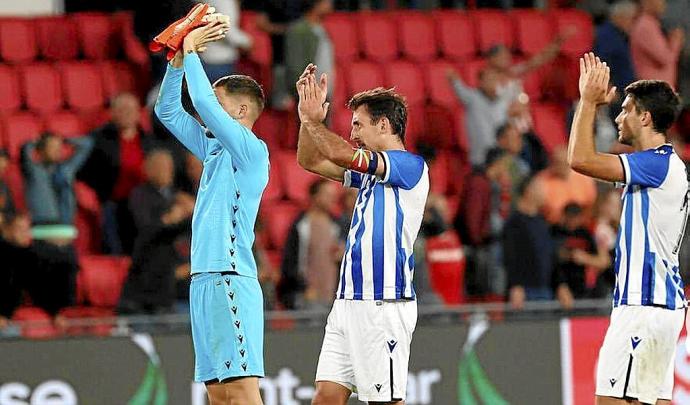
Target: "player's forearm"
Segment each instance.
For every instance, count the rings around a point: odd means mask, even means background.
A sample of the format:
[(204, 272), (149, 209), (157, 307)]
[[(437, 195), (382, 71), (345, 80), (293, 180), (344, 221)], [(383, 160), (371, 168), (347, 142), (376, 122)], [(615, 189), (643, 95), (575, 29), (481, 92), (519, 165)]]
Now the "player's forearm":
[(156, 115), (161, 121), (164, 124), (172, 123), (179, 114), (184, 112), (181, 100), (182, 83), (184, 72), (181, 68), (181, 60), (179, 67), (172, 63), (168, 66), (160, 88), (158, 98), (154, 107), (154, 111)]
[(306, 122), (302, 124), (306, 129), (308, 134), (311, 138), (313, 144), (321, 155), (328, 160), (343, 168), (348, 168), (352, 160), (353, 153), (351, 145), (339, 136), (329, 130), (323, 123)]
[(593, 128), (596, 115), (596, 105), (581, 100), (576, 109), (571, 130), (568, 149), (568, 161), (570, 165), (574, 170), (579, 171), (590, 161), (596, 157), (596, 153)]
[(311, 168), (323, 158), (304, 124), (300, 124), (297, 149), (297, 157), (299, 165), (305, 169), (309, 170)]

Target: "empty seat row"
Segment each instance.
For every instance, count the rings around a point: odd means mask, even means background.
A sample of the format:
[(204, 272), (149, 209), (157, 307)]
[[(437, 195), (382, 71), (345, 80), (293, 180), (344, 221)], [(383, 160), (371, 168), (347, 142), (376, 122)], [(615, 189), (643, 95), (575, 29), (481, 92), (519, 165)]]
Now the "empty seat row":
[(123, 47), (124, 39), (131, 28), (131, 15), (126, 13), (105, 14), (97, 13), (77, 13), (63, 16), (32, 18), (0, 18), (0, 59), (8, 63), (27, 63), (40, 57), (49, 60), (68, 60), (75, 59), (81, 55), (88, 59), (102, 60), (115, 58)]
[(0, 100), (0, 113), (14, 112), (24, 106), (34, 111), (44, 113), (67, 107), (77, 110), (94, 110), (104, 106), (107, 99), (123, 91), (137, 92), (137, 78), (131, 66), (127, 62), (105, 61), (96, 63), (82, 62), (36, 63), (15, 67), (8, 65), (0, 65), (0, 92), (3, 96)]

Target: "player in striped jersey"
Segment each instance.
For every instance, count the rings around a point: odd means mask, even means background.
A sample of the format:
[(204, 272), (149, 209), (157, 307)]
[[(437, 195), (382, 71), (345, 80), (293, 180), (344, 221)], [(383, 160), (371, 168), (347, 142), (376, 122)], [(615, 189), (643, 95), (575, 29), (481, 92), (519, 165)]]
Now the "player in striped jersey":
[(635, 152), (618, 156), (595, 152), (593, 126), (597, 106), (611, 102), (615, 96), (616, 87), (609, 89), (610, 68), (590, 52), (580, 60), (580, 88), (581, 98), (572, 127), (569, 149), (569, 162), (576, 171), (592, 177), (624, 185), (622, 214), (615, 259), (616, 283), (613, 295), (613, 307), (610, 325), (600, 352), (597, 373), (596, 403), (600, 405), (636, 403), (653, 404), (670, 404), (673, 390), (675, 347), (683, 324), (686, 304), (679, 268), (678, 253), (688, 214), (688, 182), (685, 166), (666, 139), (666, 132), (676, 119), (680, 101), (667, 82), (648, 80), (635, 82), (626, 88), (622, 111), (616, 119), (620, 142), (632, 146)]
[(419, 230), (429, 189), (428, 167), (421, 157), (405, 150), (404, 141), (407, 116), (405, 100), (391, 89), (378, 88), (357, 94), (348, 102), (352, 113), (351, 139), (359, 146), (354, 152), (349, 143), (327, 129), (323, 123), (329, 106), (326, 102), (327, 78), (323, 74), (318, 84), (315, 74), (316, 66), (309, 65), (297, 84), (301, 124), (298, 149), (298, 161), (305, 169), (359, 190), (340, 271), (340, 281), (332, 310), (329, 316), (316, 374), (316, 391), (313, 404), (344, 405), (354, 390), (361, 401), (380, 404), (403, 404), (405, 395), (411, 337), (416, 324), (417, 310), (412, 281), (414, 270), (413, 245)]

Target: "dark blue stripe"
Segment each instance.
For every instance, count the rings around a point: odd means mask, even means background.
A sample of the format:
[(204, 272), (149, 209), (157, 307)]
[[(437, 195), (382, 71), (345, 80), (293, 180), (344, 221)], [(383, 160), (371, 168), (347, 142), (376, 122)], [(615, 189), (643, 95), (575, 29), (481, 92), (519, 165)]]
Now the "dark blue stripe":
[(346, 240), (345, 252), (343, 256), (341, 267), (341, 286), (339, 294), (339, 299), (344, 299), (345, 297), (346, 279), (345, 274), (347, 270), (347, 261), (348, 253), (350, 253), (350, 249), (351, 245), (350, 240), (350, 233), (355, 227), (358, 221), (358, 210), (357, 208), (361, 202), (363, 194), (360, 188), (353, 212), (353, 217), (351, 221), (350, 230), (348, 233)]
[[(411, 276), (413, 276), (415, 267), (414, 254), (414, 253), (410, 255), (408, 262), (408, 267), (410, 271)], [(416, 299), (415, 287), (414, 289), (414, 283), (412, 283), (411, 286), (412, 295), (408, 298)]]
[(372, 250), (373, 279), (374, 289), (374, 300), (380, 300), (384, 299), (383, 293), (384, 287), (384, 262), (385, 252), (384, 248), (385, 244), (384, 239), (385, 203), (385, 190), (383, 184), (376, 184), (374, 187), (374, 207), (373, 218), (374, 222), (373, 227)]
[(355, 241), (352, 250), (352, 268), (353, 290), (354, 294), (353, 299), (362, 299), (362, 286), (363, 282), (362, 267), (362, 261), (361, 242), (362, 236), (365, 230), (364, 213), (371, 197), (374, 187), (370, 187), (372, 183), (367, 184), (368, 189), (364, 192), (366, 193), (365, 200), (362, 210), (362, 216), (360, 219), (358, 227), (355, 236)]
[(405, 267), (406, 255), (402, 246), (402, 234), (404, 218), (404, 214), (401, 208), (400, 201), (399, 190), (397, 187), (393, 187), (395, 197), (396, 213), (396, 271), (395, 282), (396, 298), (399, 299), (403, 297), (405, 293)]
[(626, 250), (626, 278), (623, 292), (623, 296), (621, 300), (621, 305), (627, 305), (628, 301), (628, 288), (630, 272), (631, 252), (631, 245), (633, 214), (633, 195), (631, 189), (634, 186), (628, 186), (625, 199), (625, 216), (626, 222), (625, 226)]
[(671, 275), (667, 273), (665, 282), (666, 288), (666, 305), (668, 309), (675, 309), (675, 301), (676, 289), (673, 281)]
[(654, 276), (655, 258), (654, 253), (650, 253), (648, 229), (649, 207), (649, 198), (647, 189), (644, 187), (641, 191), (641, 212), (644, 229), (644, 250), (642, 276), (641, 304), (649, 303), (653, 303), (654, 289)]

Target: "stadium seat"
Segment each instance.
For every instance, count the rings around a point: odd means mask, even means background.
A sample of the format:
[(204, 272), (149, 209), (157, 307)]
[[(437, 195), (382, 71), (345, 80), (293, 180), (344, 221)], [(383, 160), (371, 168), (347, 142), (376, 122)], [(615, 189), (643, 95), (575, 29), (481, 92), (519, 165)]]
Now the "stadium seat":
[(4, 118), (4, 123), (5, 145), (8, 150), (11, 159), (15, 160), (18, 159), (21, 146), (26, 142), (36, 140), (40, 135), (43, 129), (42, 121), (32, 113), (20, 112)]
[(441, 235), (427, 239), (426, 246), (426, 257), (429, 268), (430, 279), (432, 287), (441, 297), (444, 302), (449, 305), (459, 304), (465, 302), (464, 289), (465, 257), (460, 239), (454, 231), (448, 231)]
[(12, 67), (5, 65), (0, 65), (0, 96), (0, 113), (9, 113), (18, 110), (21, 106), (22, 100), (21, 96), (18, 76), (16, 72)]
[(486, 59), (479, 58), (463, 64), (461, 67), (460, 73), (466, 84), (471, 87), (478, 87), (479, 83), (479, 74), (482, 69), (486, 66)]
[(38, 53), (37, 49), (35, 32), (32, 20), (26, 19), (0, 19), (0, 56), (6, 63), (26, 63), (35, 59)]
[(394, 61), (384, 65), (384, 73), (386, 86), (391, 87), (395, 87), (398, 92), (404, 96), (410, 105), (424, 102), (426, 99), (426, 94), (425, 83), (423, 78), (423, 74), (417, 64), (405, 61)]
[(354, 62), (344, 69), (343, 69), (346, 76), (345, 79), (348, 85), (349, 95), (350, 96), (359, 92), (381, 86), (384, 82), (384, 75), (380, 65), (373, 62), (365, 61), (360, 62)]
[(106, 61), (100, 64), (100, 70), (105, 96), (109, 99), (122, 92), (128, 92), (136, 94), (138, 93), (136, 77), (130, 65), (126, 62)]
[(18, 163), (10, 163), (4, 176), (4, 180), (7, 184), (12, 194), (12, 197), (16, 208), (19, 212), (26, 210), (26, 202), (25, 198), (23, 176)]
[(131, 263), (131, 259), (127, 257), (96, 255), (89, 255), (80, 257), (80, 271), (77, 277), (77, 288), (81, 291), (81, 295), (85, 301), (96, 307), (114, 308), (118, 303), (123, 285), (127, 276)]
[(43, 115), (45, 129), (50, 132), (66, 138), (85, 135), (88, 132), (85, 124), (79, 116), (71, 111), (62, 110)]
[(432, 13), (436, 29), (436, 36), (442, 53), (444, 58), (456, 61), (462, 61), (474, 58), (477, 52), (474, 30), (472, 21), (466, 13), (457, 11), (447, 11), (445, 10)]
[(73, 14), (72, 16), (77, 28), (79, 42), (83, 55), (88, 59), (94, 59), (98, 60), (113, 59), (117, 56), (122, 44), (121, 38), (113, 26), (110, 15), (97, 13), (86, 12)]
[(323, 23), (324, 27), (328, 33), (333, 43), (335, 51), (335, 56), (338, 62), (349, 62), (359, 57), (359, 43), (357, 37), (357, 31), (351, 13), (334, 13), (327, 15)]
[(13, 321), (22, 322), (28, 322), (35, 323), (21, 327), (21, 335), (26, 338), (37, 339), (52, 338), (58, 336), (58, 331), (54, 326), (51, 316), (44, 310), (38, 307), (27, 307), (18, 307), (13, 314), (12, 319)]
[(331, 107), (330, 124), (330, 129), (334, 132), (339, 135), (343, 138), (349, 141), (351, 133), (352, 112), (348, 108), (344, 106), (337, 107), (336, 105)]
[(250, 52), (249, 58), (255, 62), (262, 66), (272, 66), (272, 51), (271, 38), (267, 33), (257, 30), (249, 32), (253, 41), (253, 46)]
[(283, 197), (283, 193), (281, 183), (281, 176), (278, 167), (271, 164), (271, 170), (268, 183), (262, 195), (262, 201), (274, 201), (279, 200)]
[(567, 137), (564, 111), (558, 105), (552, 104), (534, 104), (531, 109), (534, 123), (534, 129), (536, 134), (542, 142), (549, 155), (557, 146), (567, 143)]
[(256, 23), (258, 16), (258, 12), (251, 10), (242, 10), (240, 14), (240, 26), (242, 30), (249, 31), (253, 31), (258, 30)]
[(426, 62), (435, 59), (437, 55), (437, 41), (435, 37), (433, 18), (428, 14), (420, 12), (406, 12), (403, 18), (404, 23), (397, 24), (401, 52), (408, 60), (416, 62)]
[(429, 167), (430, 193), (446, 195), (449, 188), (449, 176), (450, 172), (448, 158), (448, 154), (440, 150), (431, 162), (427, 162)]
[(288, 128), (288, 112), (278, 111), (268, 108), (267, 107), (256, 122), (253, 128), (254, 133), (267, 144), (268, 148), (271, 153), (279, 149), (279, 145), (281, 144), (281, 138), (285, 137), (286, 128)]
[(431, 102), (437, 105), (448, 107), (455, 107), (458, 103), (457, 99), (454, 93), (450, 82), (447, 77), (447, 72), (451, 69), (458, 71), (457, 67), (448, 61), (441, 60), (429, 63), (424, 66), (423, 71), (425, 73), (426, 87)]
[(303, 206), (307, 204), (309, 200), (308, 190), (312, 183), (320, 178), (316, 175), (308, 172), (298, 165), (295, 151), (281, 151), (276, 154), (273, 163), (277, 163), (279, 169), (274, 171), (281, 174), (281, 184), (285, 186), (283, 191), (288, 198), (292, 201)]
[(510, 13), (514, 28), (516, 48), (523, 54), (529, 56), (536, 54), (540, 51), (552, 41), (552, 25), (546, 14), (541, 11), (524, 9), (516, 9)]
[(58, 65), (58, 70), (61, 72), (63, 89), (67, 103), (71, 108), (84, 111), (92, 111), (103, 107), (104, 103), (104, 94), (101, 77), (97, 65), (86, 62), (65, 62)]
[(372, 12), (360, 12), (356, 18), (358, 23), (359, 33), (359, 40), (365, 59), (378, 62), (385, 62), (396, 59), (399, 55), (397, 33), (394, 20), (389, 16), (384, 13)]
[(94, 336), (110, 336), (113, 325), (106, 322), (108, 318), (114, 318), (115, 314), (113, 310), (101, 308), (82, 306), (76, 306), (74, 307), (68, 307), (61, 310), (58, 315), (68, 320), (80, 320), (89, 319), (95, 322), (93, 325), (85, 325), (71, 326), (62, 331), (69, 336), (87, 335)]
[(551, 12), (551, 18), (555, 25), (555, 32), (560, 34), (571, 27), (575, 28), (575, 34), (564, 42), (560, 53), (572, 58), (578, 58), (586, 52), (590, 51), (593, 46), (594, 36), (592, 19), (590, 15), (582, 10), (572, 9), (556, 9)]
[(51, 64), (45, 63), (30, 64), (20, 67), (22, 88), (27, 107), (32, 110), (41, 113), (45, 113), (55, 111), (62, 107), (64, 103), (62, 89), (59, 74)]
[(293, 203), (285, 202), (269, 205), (267, 206), (263, 216), (271, 241), (272, 246), (282, 252), (289, 229), (296, 218), (302, 210), (299, 206)]
[(36, 22), (38, 48), (41, 55), (44, 59), (51, 60), (69, 60), (77, 58), (79, 51), (79, 45), (77, 31), (73, 19), (62, 17), (46, 17), (37, 19)]
[(475, 32), (477, 36), (478, 49), (480, 53), (484, 54), (492, 47), (496, 45), (504, 45), (511, 49), (513, 45), (513, 33), (511, 23), (507, 14), (501, 11), (485, 10), (477, 10), (469, 12), (470, 18), (475, 22)]

